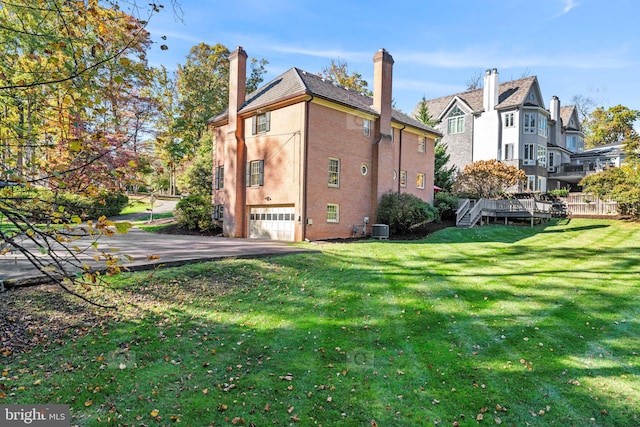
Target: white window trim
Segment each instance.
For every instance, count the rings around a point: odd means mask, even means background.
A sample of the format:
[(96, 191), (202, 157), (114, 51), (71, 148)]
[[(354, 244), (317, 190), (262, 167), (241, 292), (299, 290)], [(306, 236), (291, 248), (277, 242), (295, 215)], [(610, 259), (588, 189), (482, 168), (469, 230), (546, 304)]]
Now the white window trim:
[(513, 112), (508, 112), (510, 113), (505, 113), (504, 118), (504, 126), (508, 128), (514, 127), (515, 125), (514, 118), (515, 116)]
[(370, 137), (371, 133), (371, 121), (368, 119), (363, 119), (363, 135), (366, 137)]
[[(526, 165), (531, 166), (535, 166), (536, 157), (536, 149), (535, 144), (529, 143), (524, 144), (523, 160), (523, 164)], [(527, 148), (530, 147), (532, 148)]]
[(542, 167), (546, 167), (548, 158), (547, 155), (547, 147), (543, 145), (539, 144), (538, 143), (537, 150), (537, 164)]
[(514, 144), (512, 143), (508, 143), (504, 145), (504, 160), (513, 160), (514, 158)]
[(404, 188), (407, 187), (407, 171), (405, 170), (401, 170), (400, 173), (400, 186)]
[[(537, 131), (537, 126), (538, 112), (525, 112), (523, 115), (523, 119), (524, 123), (523, 128), (523, 133), (531, 134), (535, 134)], [(533, 123), (530, 122), (533, 120)]]
[(455, 106), (449, 114), (447, 121), (447, 134), (453, 134), (464, 133), (465, 123), (465, 115), (463, 111), (459, 107)]
[[(329, 173), (328, 180), (328, 187), (339, 188), (340, 186), (340, 170), (341, 166), (340, 163), (340, 159), (331, 157), (329, 158), (328, 175)], [(337, 165), (337, 170), (332, 170), (332, 164)], [(335, 176), (335, 181), (337, 182), (332, 182), (332, 177)]]
[(419, 139), (418, 144), (418, 153), (424, 154), (425, 152), (426, 154), (426, 137), (423, 137)]
[[(338, 223), (339, 221), (339, 204), (335, 204), (329, 203), (327, 205), (327, 222), (330, 223)], [(335, 208), (335, 214), (335, 218), (333, 218), (333, 214), (334, 212), (330, 212), (330, 208)], [(330, 216), (331, 213), (331, 218)]]

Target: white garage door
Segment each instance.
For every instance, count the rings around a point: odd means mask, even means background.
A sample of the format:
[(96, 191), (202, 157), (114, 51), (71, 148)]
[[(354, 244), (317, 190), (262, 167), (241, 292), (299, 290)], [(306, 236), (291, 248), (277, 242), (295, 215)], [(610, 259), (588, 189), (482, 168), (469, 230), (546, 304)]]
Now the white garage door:
[(294, 220), (295, 214), (294, 207), (250, 207), (249, 228), (249, 237), (257, 239), (265, 239), (287, 241), (294, 241)]

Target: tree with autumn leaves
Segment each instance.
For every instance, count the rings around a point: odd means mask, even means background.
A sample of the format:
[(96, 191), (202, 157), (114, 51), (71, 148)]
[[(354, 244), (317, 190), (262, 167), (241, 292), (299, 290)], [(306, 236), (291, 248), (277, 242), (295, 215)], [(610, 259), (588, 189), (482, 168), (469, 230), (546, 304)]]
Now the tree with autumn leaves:
[[(0, 190), (0, 255), (17, 250), (44, 274), (67, 290), (83, 298), (82, 287), (99, 280), (99, 274), (77, 257), (79, 236), (96, 237), (111, 234), (115, 225), (104, 218), (87, 218), (78, 209), (79, 204), (66, 203), (70, 195), (91, 199), (96, 204), (106, 203), (107, 195), (121, 192), (137, 178), (137, 173), (148, 161), (150, 150), (144, 130), (158, 105), (146, 90), (151, 77), (146, 61), (146, 52), (151, 43), (145, 20), (124, 13), (115, 2), (110, 7), (96, 0), (73, 2), (54, 0), (17, 0), (10, 2), (0, 1), (0, 43), (3, 47), (0, 64), (0, 180), (3, 184)], [(108, 272), (119, 272), (119, 260), (93, 244), (94, 258), (102, 261)], [(160, 8), (153, 3), (148, 10), (151, 15)], [(59, 244), (66, 250), (60, 252), (52, 250)], [(85, 273), (81, 277), (72, 275), (78, 270)], [(128, 226), (118, 225), (121, 232)]]
[(620, 214), (636, 218), (640, 217), (640, 136), (633, 125), (640, 119), (640, 111), (630, 109), (620, 104), (607, 109), (600, 107), (593, 110), (587, 123), (585, 145), (592, 147), (608, 144), (617, 143), (622, 144), (625, 155), (625, 161), (620, 167), (607, 169), (601, 172), (587, 176), (579, 183), (584, 191), (595, 195), (601, 198), (610, 199), (618, 203)]
[(513, 189), (517, 190), (520, 183), (526, 182), (526, 175), (524, 171), (513, 166), (505, 164), (494, 159), (492, 160), (481, 160), (465, 166), (462, 173), (456, 177), (453, 187), (453, 193), (462, 196), (472, 198), (494, 198), (503, 195)]

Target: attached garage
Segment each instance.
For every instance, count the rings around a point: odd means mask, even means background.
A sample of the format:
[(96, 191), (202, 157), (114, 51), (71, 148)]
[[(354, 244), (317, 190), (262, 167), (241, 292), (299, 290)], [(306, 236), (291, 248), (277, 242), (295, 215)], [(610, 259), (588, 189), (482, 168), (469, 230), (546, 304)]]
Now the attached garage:
[(251, 207), (249, 217), (249, 238), (288, 241), (294, 241), (295, 234), (294, 229), (295, 211), (295, 207)]

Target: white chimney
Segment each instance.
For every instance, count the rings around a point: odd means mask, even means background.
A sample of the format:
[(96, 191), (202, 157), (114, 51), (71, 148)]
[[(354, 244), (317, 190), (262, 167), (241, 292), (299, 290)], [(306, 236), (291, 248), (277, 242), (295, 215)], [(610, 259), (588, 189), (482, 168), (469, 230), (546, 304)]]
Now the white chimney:
[(554, 120), (559, 126), (560, 124), (560, 101), (558, 97), (557, 96), (553, 96), (550, 102), (549, 111), (551, 120)]
[(485, 111), (489, 111), (494, 110), (499, 101), (499, 77), (498, 72), (496, 68), (490, 70), (486, 70), (484, 78), (483, 99), (483, 107)]

